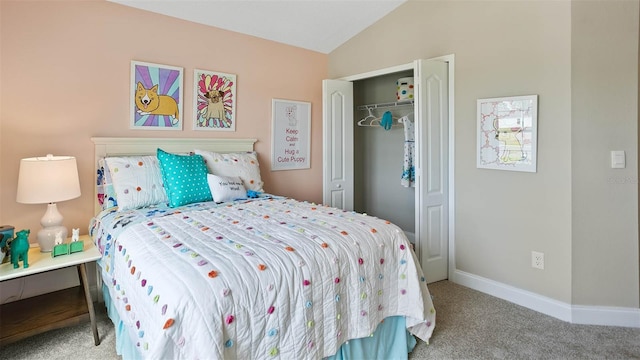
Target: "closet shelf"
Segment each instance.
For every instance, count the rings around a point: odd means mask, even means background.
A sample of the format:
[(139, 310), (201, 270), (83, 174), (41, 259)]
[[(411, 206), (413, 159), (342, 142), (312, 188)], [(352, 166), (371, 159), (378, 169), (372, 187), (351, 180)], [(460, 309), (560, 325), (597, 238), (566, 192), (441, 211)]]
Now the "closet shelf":
[(407, 100), (405, 101), (390, 102), (384, 103), (380, 103), (364, 105), (361, 105), (356, 108), (359, 110), (369, 110), (381, 108), (397, 107), (400, 106), (412, 105), (414, 104), (414, 100)]

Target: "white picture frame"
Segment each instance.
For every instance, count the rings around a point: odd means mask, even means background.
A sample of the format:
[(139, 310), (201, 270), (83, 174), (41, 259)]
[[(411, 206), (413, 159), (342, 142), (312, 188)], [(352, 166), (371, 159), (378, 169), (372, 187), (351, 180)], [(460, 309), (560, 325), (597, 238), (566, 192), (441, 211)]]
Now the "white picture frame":
[(173, 66), (137, 61), (131, 61), (130, 88), (130, 128), (140, 130), (183, 130), (183, 68)]
[(283, 170), (304, 169), (310, 168), (311, 102), (277, 99), (272, 99), (272, 120), (271, 143), (272, 147), (271, 152), (271, 171)]
[(529, 172), (537, 172), (537, 115), (538, 95), (533, 95), (477, 99), (477, 168)]
[(233, 74), (198, 69), (194, 69), (193, 100), (193, 130), (216, 131), (236, 131), (237, 76)]

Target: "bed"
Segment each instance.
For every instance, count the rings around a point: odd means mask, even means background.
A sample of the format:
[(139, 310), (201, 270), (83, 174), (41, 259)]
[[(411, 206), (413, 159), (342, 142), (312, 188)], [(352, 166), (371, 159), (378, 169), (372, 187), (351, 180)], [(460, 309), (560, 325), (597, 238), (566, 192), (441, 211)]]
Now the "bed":
[(96, 213), (89, 226), (89, 231), (102, 256), (98, 263), (103, 298), (116, 332), (117, 351), (125, 359), (297, 359), (406, 358), (418, 339), (428, 342), (435, 327), (435, 312), (422, 270), (403, 231), (384, 219), (266, 193), (263, 189), (257, 157), (253, 149), (254, 139), (195, 139), (91, 138), (95, 145), (97, 184), (95, 193)]

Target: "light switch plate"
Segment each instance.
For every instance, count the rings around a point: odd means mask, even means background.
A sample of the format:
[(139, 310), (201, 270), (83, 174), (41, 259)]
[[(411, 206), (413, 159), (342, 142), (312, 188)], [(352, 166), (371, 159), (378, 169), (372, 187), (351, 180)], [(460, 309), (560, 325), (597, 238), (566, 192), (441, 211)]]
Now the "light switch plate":
[(611, 168), (625, 168), (626, 166), (625, 156), (625, 152), (623, 151), (611, 151)]

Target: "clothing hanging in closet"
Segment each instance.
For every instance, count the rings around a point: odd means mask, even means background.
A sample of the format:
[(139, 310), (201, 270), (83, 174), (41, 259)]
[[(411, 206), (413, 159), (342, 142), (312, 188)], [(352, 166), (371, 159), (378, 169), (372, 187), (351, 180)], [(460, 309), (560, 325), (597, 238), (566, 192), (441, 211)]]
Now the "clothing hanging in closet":
[(401, 185), (405, 187), (415, 187), (415, 178), (414, 155), (415, 148), (414, 133), (414, 123), (408, 116), (404, 116), (398, 120), (404, 124), (404, 133), (405, 137), (404, 146), (404, 153), (403, 170), (401, 180)]

